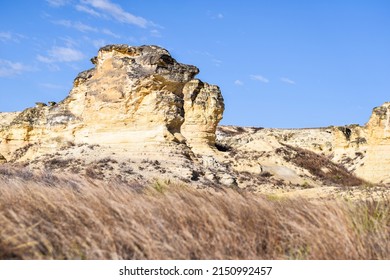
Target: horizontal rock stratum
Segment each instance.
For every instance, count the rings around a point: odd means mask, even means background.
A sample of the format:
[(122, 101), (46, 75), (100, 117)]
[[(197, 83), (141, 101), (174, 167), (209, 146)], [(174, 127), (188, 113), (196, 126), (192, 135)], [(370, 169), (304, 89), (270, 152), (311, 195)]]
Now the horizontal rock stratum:
[(222, 116), (224, 109), (224, 102), (219, 88), (194, 78), (199, 71), (197, 67), (179, 63), (163, 48), (155, 46), (132, 47), (127, 45), (109, 45), (100, 49), (97, 56), (91, 59), (95, 67), (81, 73), (75, 78), (73, 88), (65, 99), (57, 104), (52, 103), (48, 106), (38, 102), (36, 107), (27, 109), (17, 115), (7, 124), (2, 123), (0, 154), (7, 160), (17, 159), (26, 160), (34, 158), (38, 155), (54, 152), (70, 144), (78, 144), (82, 143), (104, 145), (121, 149), (125, 147), (138, 153), (155, 151), (153, 147), (173, 147), (178, 145), (200, 152), (210, 153), (214, 148), (216, 127)]

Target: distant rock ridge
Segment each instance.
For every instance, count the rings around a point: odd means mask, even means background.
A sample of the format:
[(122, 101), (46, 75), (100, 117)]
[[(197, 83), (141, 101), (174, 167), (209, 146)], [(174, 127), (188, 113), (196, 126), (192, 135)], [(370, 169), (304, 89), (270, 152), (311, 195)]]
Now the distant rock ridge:
[[(177, 62), (166, 49), (156, 46), (146, 46), (134, 47), (126, 45), (108, 45), (100, 49), (97, 56), (91, 59), (95, 67), (81, 73), (75, 78), (73, 88), (65, 99), (57, 104), (53, 103), (48, 106), (38, 102), (36, 107), (27, 109), (7, 121), (2, 121), (0, 152), (7, 160), (11, 160), (17, 156), (22, 160), (34, 158), (38, 155), (53, 152), (67, 145), (83, 143), (105, 145), (115, 148), (126, 148), (138, 152), (162, 152), (149, 147), (174, 147), (181, 144), (181, 149), (191, 149), (196, 152), (212, 153), (215, 142), (215, 133), (218, 122), (222, 119), (224, 104), (220, 89), (194, 78), (199, 71), (197, 67)], [(20, 157), (21, 151), (25, 153)]]

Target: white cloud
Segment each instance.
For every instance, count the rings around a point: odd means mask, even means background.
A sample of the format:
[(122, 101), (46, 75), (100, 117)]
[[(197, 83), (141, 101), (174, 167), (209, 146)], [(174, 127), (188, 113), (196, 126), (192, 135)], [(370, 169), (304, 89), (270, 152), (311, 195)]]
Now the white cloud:
[(75, 7), (77, 11), (84, 12), (90, 15), (97, 17), (102, 17), (102, 15), (100, 13), (93, 9), (89, 7), (82, 5), (76, 5)]
[(222, 20), (224, 17), (224, 15), (220, 12), (217, 13), (213, 11), (208, 10), (210, 11), (207, 11), (207, 15), (210, 16), (208, 17), (214, 20)]
[(151, 36), (158, 38), (162, 37), (161, 36), (161, 33), (156, 29), (154, 29), (150, 31)]
[(0, 41), (4, 42), (9, 41), (13, 40), (12, 39), (12, 34), (9, 32), (0, 32)]
[(85, 58), (85, 55), (80, 51), (71, 47), (54, 47), (48, 51), (48, 55), (46, 56), (38, 55), (37, 58), (40, 61), (44, 63), (48, 63), (48, 64), (56, 62), (72, 62), (81, 60)]
[(93, 40), (92, 42), (93, 46), (97, 49), (99, 49), (104, 46), (108, 44), (107, 43), (104, 39), (96, 39), (98, 40)]
[(223, 61), (218, 59), (213, 58), (212, 61), (214, 64), (214, 65), (218, 67), (221, 66), (221, 65)]
[(235, 79), (234, 84), (238, 86), (242, 86), (244, 83), (243, 82), (239, 80), (236, 80)]
[(55, 21), (52, 23), (56, 24), (71, 28), (73, 28), (81, 32), (85, 32), (83, 33), (90, 32), (98, 32), (98, 29), (95, 28), (91, 26), (84, 24), (80, 22), (73, 22), (69, 20), (58, 20), (60, 21)]
[(51, 6), (55, 7), (59, 7), (67, 5), (70, 1), (68, 0), (46, 0), (47, 3)]
[[(83, 8), (78, 8), (79, 11), (87, 12), (87, 9), (89, 14), (93, 14), (96, 15), (100, 13), (95, 10), (98, 10), (108, 16), (120, 22), (135, 25), (139, 27), (145, 28), (149, 23), (146, 19), (142, 18), (143, 17), (136, 16), (124, 10), (121, 6), (111, 2), (110, 0), (82, 0)], [(91, 7), (87, 7), (88, 4)]]
[(106, 28), (102, 29), (102, 32), (103, 34), (111, 36), (115, 38), (121, 38), (121, 36), (117, 34)]
[(261, 75), (250, 75), (250, 77), (253, 81), (254, 80), (264, 83), (269, 83), (269, 79), (266, 78)]
[(66, 37), (60, 37), (59, 39), (63, 41), (64, 41), (66, 47), (71, 47), (80, 45), (79, 44), (79, 42), (72, 38), (68, 36)]
[(3, 42), (16, 42), (16, 43), (20, 42), (20, 39), (25, 38), (27, 38), (26, 37), (20, 34), (13, 33), (9, 32), (0, 32), (0, 41)]
[(106, 28), (104, 28), (101, 30), (98, 29), (89, 25), (79, 22), (73, 22), (69, 20), (61, 20), (57, 21), (53, 21), (54, 24), (56, 24), (64, 26), (69, 28), (73, 28), (81, 32), (85, 33), (89, 32), (100, 33), (111, 36), (115, 38), (120, 38), (121, 36), (117, 34)]
[(31, 67), (19, 62), (14, 62), (7, 60), (0, 59), (0, 77), (9, 77), (22, 74), (24, 72), (33, 70), (31, 68)]
[(296, 82), (288, 78), (283, 77), (279, 79), (281, 80), (280, 81), (284, 83), (291, 84), (296, 84)]

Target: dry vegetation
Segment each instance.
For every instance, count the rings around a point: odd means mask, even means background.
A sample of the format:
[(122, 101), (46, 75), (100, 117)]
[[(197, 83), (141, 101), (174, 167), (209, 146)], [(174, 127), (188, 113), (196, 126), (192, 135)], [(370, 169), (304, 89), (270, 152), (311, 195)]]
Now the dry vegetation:
[(325, 157), (308, 150), (284, 144), (284, 147), (276, 149), (276, 153), (282, 155), (286, 161), (290, 161), (298, 166), (308, 170), (311, 174), (315, 176), (327, 184), (331, 184), (345, 186), (357, 186), (362, 185), (367, 183), (365, 181), (357, 177), (350, 172), (343, 166), (335, 163)]
[(58, 177), (48, 173), (34, 174), (24, 169), (14, 169), (0, 167), (0, 259), (7, 259), (390, 259), (390, 201), (385, 199), (379, 202), (353, 202), (294, 199), (290, 200), (244, 193), (228, 189), (199, 190), (178, 184), (158, 183), (146, 188), (136, 184), (132, 185), (114, 182), (96, 184), (93, 180), (79, 177)]

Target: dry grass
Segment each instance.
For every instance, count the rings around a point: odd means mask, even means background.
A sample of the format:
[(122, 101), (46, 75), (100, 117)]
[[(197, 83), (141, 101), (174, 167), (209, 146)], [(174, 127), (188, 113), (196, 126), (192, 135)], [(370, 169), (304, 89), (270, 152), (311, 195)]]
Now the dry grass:
[(390, 259), (390, 201), (351, 203), (343, 202), (309, 201), (303, 199), (283, 200), (229, 190), (198, 190), (180, 185), (157, 183), (151, 187), (145, 188), (112, 182), (105, 185), (98, 185), (87, 179), (67, 177), (61, 178), (47, 174), (35, 175), (26, 171), (2, 168), (0, 174), (0, 259), (7, 259)]

